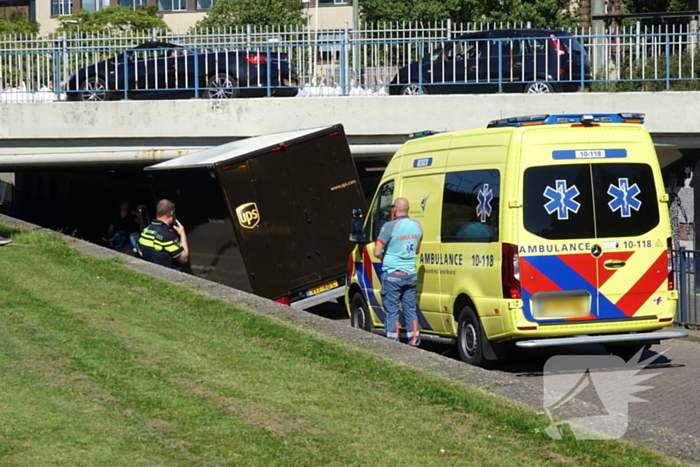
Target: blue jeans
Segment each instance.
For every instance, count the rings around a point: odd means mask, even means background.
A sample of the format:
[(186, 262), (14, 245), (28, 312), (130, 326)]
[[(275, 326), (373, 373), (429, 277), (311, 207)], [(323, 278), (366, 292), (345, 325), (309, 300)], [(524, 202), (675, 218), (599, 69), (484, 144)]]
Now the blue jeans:
[(417, 315), (416, 296), (417, 278), (417, 274), (401, 274), (384, 272), (382, 275), (382, 289), (381, 293), (383, 305), (386, 316), (386, 322), (385, 329), (387, 338), (398, 341), (399, 339), (399, 303), (401, 303), (405, 319), (405, 324), (407, 335), (409, 345), (416, 346), (420, 345), (420, 336)]

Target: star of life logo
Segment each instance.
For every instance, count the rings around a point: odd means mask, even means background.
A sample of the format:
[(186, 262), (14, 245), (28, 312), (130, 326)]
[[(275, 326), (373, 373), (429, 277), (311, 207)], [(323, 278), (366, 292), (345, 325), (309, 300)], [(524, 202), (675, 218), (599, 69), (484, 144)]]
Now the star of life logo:
[(566, 180), (555, 180), (555, 188), (547, 186), (543, 194), (550, 201), (545, 204), (544, 207), (548, 214), (552, 214), (556, 212), (558, 220), (569, 220), (569, 210), (576, 214), (581, 206), (575, 199), (580, 193), (575, 184), (567, 189), (567, 184)]
[[(652, 387), (638, 384), (660, 374), (637, 374), (664, 353), (662, 352), (640, 362), (643, 348), (628, 361), (616, 355), (557, 355), (548, 359), (544, 366), (543, 391), (543, 410), (551, 422), (545, 431), (552, 439), (563, 439), (563, 427), (568, 425), (574, 437), (579, 440), (602, 439), (619, 439), (627, 432), (629, 420), (628, 411), (630, 402), (647, 402), (633, 395)], [(570, 418), (559, 421), (555, 420), (556, 411), (578, 395), (586, 388), (592, 388), (604, 407), (601, 414)], [(595, 410), (588, 406), (591, 411)]]
[(415, 245), (411, 242), (407, 242), (404, 246), (404, 252), (408, 254), (410, 254), (414, 252), (415, 250)]
[(480, 190), (478, 191), (477, 198), (479, 202), (476, 208), (476, 213), (482, 223), (486, 223), (486, 218), (490, 215), (492, 211), (491, 202), (493, 198), (493, 193), (490, 188), (488, 183), (484, 183)]
[(608, 204), (610, 208), (613, 212), (619, 210), (622, 217), (631, 217), (631, 210), (639, 211), (642, 204), (636, 197), (641, 191), (636, 183), (630, 186), (627, 178), (618, 178), (618, 186), (611, 184), (606, 192), (614, 198)]

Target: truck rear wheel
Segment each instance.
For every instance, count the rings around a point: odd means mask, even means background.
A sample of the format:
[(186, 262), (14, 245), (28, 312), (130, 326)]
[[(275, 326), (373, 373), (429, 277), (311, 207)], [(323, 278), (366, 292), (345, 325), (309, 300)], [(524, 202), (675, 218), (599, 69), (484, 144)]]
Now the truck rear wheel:
[(469, 306), (464, 306), (460, 313), (458, 320), (458, 329), (457, 344), (460, 357), (464, 362), (477, 366), (482, 366), (485, 362), (483, 352), (483, 344), (481, 340), (482, 333), (480, 320), (474, 310)]
[(350, 304), (351, 318), (351, 326), (360, 329), (371, 332), (374, 328), (372, 321), (370, 312), (366, 302), (360, 293), (356, 293), (353, 297)]

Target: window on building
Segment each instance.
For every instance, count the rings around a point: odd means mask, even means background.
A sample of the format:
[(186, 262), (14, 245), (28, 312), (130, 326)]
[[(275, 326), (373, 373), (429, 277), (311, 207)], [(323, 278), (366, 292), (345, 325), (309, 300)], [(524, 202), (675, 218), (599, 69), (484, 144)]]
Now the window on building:
[(500, 198), (500, 171), (495, 170), (479, 170), (448, 173), (445, 177), (441, 229), (441, 242), (498, 242), (498, 233)]
[(326, 61), (340, 60), (341, 47), (340, 43), (343, 39), (344, 35), (343, 33), (328, 33), (324, 34), (318, 34), (319, 48), (318, 46), (319, 54), (319, 60)]
[[(129, 8), (136, 9), (137, 6), (142, 5), (147, 5), (147, 0), (119, 0), (119, 4), (123, 7)], [(85, 0), (82, 1), (85, 2)]]
[(158, 0), (158, 11), (183, 11), (187, 9), (187, 4), (186, 0)]
[(72, 14), (72, 0), (52, 0), (51, 7), (51, 16), (61, 16), (68, 15)]
[(318, 3), (321, 4), (346, 4), (350, 2), (347, 0), (318, 0)]
[(216, 0), (197, 0), (197, 9), (199, 10), (210, 9), (216, 2)]
[(82, 0), (82, 9), (83, 9), (89, 12), (94, 12), (107, 6), (109, 6), (108, 0)]

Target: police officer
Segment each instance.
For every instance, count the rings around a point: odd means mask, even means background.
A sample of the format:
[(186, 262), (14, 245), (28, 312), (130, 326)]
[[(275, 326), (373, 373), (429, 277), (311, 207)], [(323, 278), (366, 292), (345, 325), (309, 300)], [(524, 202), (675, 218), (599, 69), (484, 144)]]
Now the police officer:
[(158, 202), (156, 209), (156, 218), (141, 233), (138, 244), (140, 253), (145, 260), (175, 269), (182, 270), (182, 265), (186, 264), (189, 258), (189, 250), (184, 226), (175, 218), (175, 206), (171, 201), (164, 199)]
[(420, 337), (417, 316), (416, 295), (417, 281), (416, 260), (423, 234), (420, 224), (408, 216), (409, 204), (407, 198), (397, 198), (391, 206), (393, 219), (385, 224), (382, 228), (375, 244), (374, 254), (378, 259), (383, 257), (382, 274), (382, 297), (383, 305), (386, 315), (386, 337), (393, 340), (399, 341), (399, 303), (401, 303), (405, 319), (407, 335), (409, 345), (416, 346), (420, 345)]

